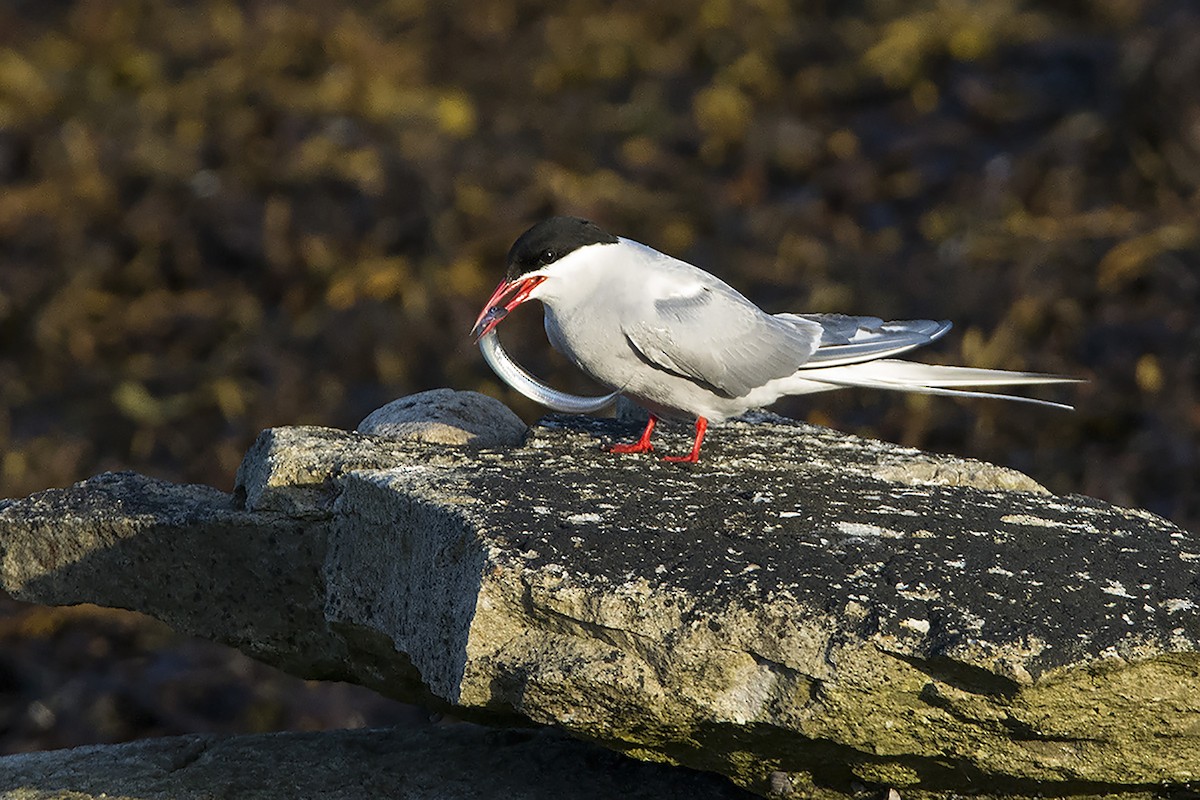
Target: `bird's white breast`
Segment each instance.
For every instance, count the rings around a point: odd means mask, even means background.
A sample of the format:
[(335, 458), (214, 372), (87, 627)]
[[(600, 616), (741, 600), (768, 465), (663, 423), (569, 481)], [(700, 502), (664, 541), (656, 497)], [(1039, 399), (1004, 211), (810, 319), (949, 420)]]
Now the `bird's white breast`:
[(550, 277), (530, 295), (545, 305), (545, 330), (552, 345), (581, 369), (600, 382), (623, 393), (661, 415), (686, 417), (703, 416), (716, 420), (741, 413), (750, 407), (741, 399), (723, 397), (685, 377), (667, 372), (646, 362), (629, 343), (624, 332), (657, 319), (655, 301), (699, 295), (706, 285), (693, 274), (694, 268), (637, 243), (622, 239), (622, 246), (597, 244), (578, 249), (547, 269)]

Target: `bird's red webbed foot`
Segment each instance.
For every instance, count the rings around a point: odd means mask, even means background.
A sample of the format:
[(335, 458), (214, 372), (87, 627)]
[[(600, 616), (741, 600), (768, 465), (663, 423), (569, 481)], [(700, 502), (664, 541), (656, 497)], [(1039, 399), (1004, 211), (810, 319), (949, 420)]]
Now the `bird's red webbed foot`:
[(699, 455), (702, 443), (708, 424), (706, 418), (702, 417), (698, 417), (696, 423), (696, 434), (692, 450), (687, 455), (681, 456), (666, 456), (661, 460), (665, 461), (684, 463), (697, 463), (699, 459)]
[(653, 450), (653, 446), (650, 441), (651, 434), (655, 427), (657, 421), (656, 417), (651, 416), (641, 436), (636, 442), (629, 444), (617, 444), (608, 448), (608, 452), (618, 454), (641, 453), (649, 452)]

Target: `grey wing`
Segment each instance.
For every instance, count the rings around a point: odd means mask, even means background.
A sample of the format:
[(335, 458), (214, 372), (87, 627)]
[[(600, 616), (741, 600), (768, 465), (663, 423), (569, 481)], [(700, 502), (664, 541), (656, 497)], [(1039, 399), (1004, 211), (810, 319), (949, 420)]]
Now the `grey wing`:
[(627, 341), (644, 359), (667, 371), (693, 379), (728, 397), (739, 397), (772, 380), (793, 374), (817, 349), (822, 333), (820, 325), (810, 320), (768, 315), (730, 288), (717, 282), (695, 287), (687, 294), (654, 300), (652, 313), (647, 317), (628, 321), (622, 328)]
[(948, 321), (919, 320), (901, 321), (885, 321), (877, 317), (851, 316), (836, 314), (779, 314), (777, 318), (815, 322), (822, 330), (820, 346), (802, 368), (823, 368), (863, 362), (894, 356), (935, 341), (951, 329), (952, 323)]

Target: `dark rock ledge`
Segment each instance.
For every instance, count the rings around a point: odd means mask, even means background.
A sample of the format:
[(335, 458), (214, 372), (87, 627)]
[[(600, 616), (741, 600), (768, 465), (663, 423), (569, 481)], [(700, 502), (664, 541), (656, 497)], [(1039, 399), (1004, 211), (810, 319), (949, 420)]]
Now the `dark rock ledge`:
[(481, 800), (485, 798), (524, 800), (698, 800), (753, 800), (753, 796), (715, 775), (637, 761), (545, 730), (487, 729), (461, 724), (408, 730), (367, 730), (232, 736), (191, 735), (0, 758), (0, 796), (7, 800), (174, 799), (285, 800)]
[(602, 453), (597, 444), (632, 432), (614, 421), (549, 417), (518, 449), (458, 449), (317, 428), (268, 429), (248, 453), (232, 497), (206, 487), (173, 485), (130, 473), (102, 475), (67, 489), (45, 491), (0, 508), (0, 580), (20, 599), (49, 604), (91, 602), (145, 611), (186, 632), (222, 641), (301, 676), (350, 680), (475, 721), (503, 724), (537, 722), (634, 757), (714, 771), (761, 795), (837, 798), (898, 788), (902, 796), (1166, 796), (1200, 780), (1200, 630), (1197, 537), (1151, 515), (1082, 497), (1055, 497), (1021, 474), (977, 462), (937, 456), (764, 415), (715, 429), (699, 466)]

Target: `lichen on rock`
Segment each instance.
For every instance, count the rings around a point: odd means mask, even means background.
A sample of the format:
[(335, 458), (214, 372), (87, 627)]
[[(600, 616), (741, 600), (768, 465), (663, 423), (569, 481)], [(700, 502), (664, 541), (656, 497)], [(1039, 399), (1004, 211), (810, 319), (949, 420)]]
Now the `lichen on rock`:
[[(968, 460), (943, 458), (761, 414), (713, 429), (703, 462), (688, 467), (604, 453), (599, 445), (629, 432), (613, 420), (548, 417), (519, 448), (458, 450), (313, 428), (266, 431), (247, 456), (234, 497), (199, 487), (173, 487), (134, 476), (105, 476), (0, 508), (4, 585), (19, 597), (48, 604), (89, 600), (139, 608), (180, 628), (229, 642), (303, 675), (342, 677), (483, 721), (544, 723), (632, 756), (719, 772), (753, 791), (774, 796), (850, 797), (857, 786), (901, 788), (905, 797), (982, 791), (1002, 795), (1132, 794), (1192, 782), (1200, 759), (1200, 621), (1192, 612), (1200, 541), (1159, 518), (1085, 498), (1052, 496), (1023, 476)], [(198, 560), (227, 578), (198, 605), (175, 579)], [(163, 576), (131, 590), (127, 565)]]

